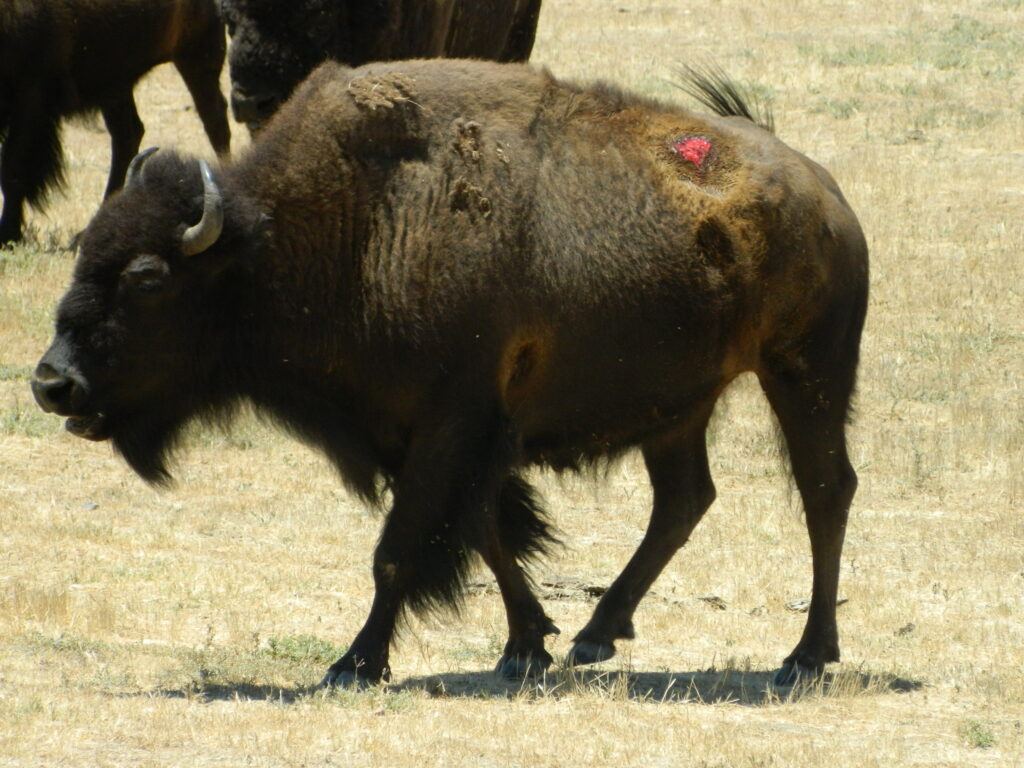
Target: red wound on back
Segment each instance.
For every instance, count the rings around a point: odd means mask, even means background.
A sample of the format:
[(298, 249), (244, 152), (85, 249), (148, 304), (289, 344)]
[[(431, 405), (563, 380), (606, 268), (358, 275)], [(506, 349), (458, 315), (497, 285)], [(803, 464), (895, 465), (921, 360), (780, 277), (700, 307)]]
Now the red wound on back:
[(673, 152), (680, 157), (694, 165), (697, 169), (701, 169), (704, 162), (712, 147), (712, 143), (703, 137), (693, 136), (679, 139), (673, 142), (671, 146)]

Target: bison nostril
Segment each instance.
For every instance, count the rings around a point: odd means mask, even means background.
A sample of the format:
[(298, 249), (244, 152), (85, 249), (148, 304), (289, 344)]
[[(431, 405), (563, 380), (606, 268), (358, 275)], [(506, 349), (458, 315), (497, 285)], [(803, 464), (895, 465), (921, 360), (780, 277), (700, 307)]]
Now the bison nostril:
[(68, 414), (80, 405), (84, 392), (84, 388), (81, 383), (71, 376), (60, 373), (48, 364), (41, 364), (37, 369), (31, 384), (32, 393), (40, 407), (47, 412), (56, 412)]
[(35, 379), (32, 383), (32, 391), (37, 402), (44, 411), (51, 412), (58, 410), (71, 399), (71, 395), (74, 384), (70, 379), (64, 378), (44, 380)]

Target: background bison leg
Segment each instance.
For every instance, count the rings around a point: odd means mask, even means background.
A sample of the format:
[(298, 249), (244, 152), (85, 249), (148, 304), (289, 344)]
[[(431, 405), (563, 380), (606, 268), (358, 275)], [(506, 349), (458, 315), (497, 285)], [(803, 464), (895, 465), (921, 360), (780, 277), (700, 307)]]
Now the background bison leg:
[[(394, 501), (375, 552), (373, 567), (375, 594), (369, 617), (346, 654), (331, 667), (322, 684), (333, 685), (388, 679), (390, 672), (388, 661), (390, 645), (398, 616), (406, 607), (418, 612), (458, 603), (473, 551), (482, 551), (489, 517), (496, 517), (495, 508), (508, 467), (503, 461), (510, 453), (493, 420), (462, 404), (448, 410), (441, 406), (431, 410), (433, 422), (419, 429), (410, 446), (394, 491)], [(507, 561), (502, 560), (501, 573), (508, 575)]]
[(505, 678), (518, 679), (543, 673), (554, 660), (544, 647), (544, 636), (560, 633), (534, 594), (519, 561), (541, 553), (552, 538), (538, 508), (532, 488), (518, 477), (511, 477), (503, 484), (497, 506), (497, 516), (489, 515), (487, 529), (484, 533), (480, 551), (485, 562), (495, 575), (507, 614), (509, 637), (495, 672)]
[(541, 9), (541, 0), (526, 0), (521, 5), (507, 39), (505, 49), (499, 60), (506, 62), (524, 62), (529, 60), (535, 41), (537, 24)]
[(230, 151), (230, 129), (227, 117), (227, 103), (220, 89), (219, 78), (225, 57), (224, 29), (219, 25), (214, 25), (207, 40), (201, 41), (179, 54), (174, 63), (192, 97), (206, 133), (216, 153), (220, 156), (226, 156)]
[(0, 217), (0, 245), (21, 240), (25, 201), (35, 205), (42, 203), (49, 188), (63, 181), (63, 156), (60, 143), (60, 118), (48, 112), (44, 105), (45, 95), (38, 93), (29, 95), (11, 108), (7, 133), (0, 155), (0, 189), (4, 197), (3, 211)]
[(101, 111), (106, 126), (111, 138), (111, 165), (104, 197), (108, 197), (123, 186), (128, 166), (137, 153), (144, 133), (144, 126), (138, 114), (132, 91), (129, 89), (122, 97), (104, 106)]
[(611, 658), (615, 653), (614, 640), (634, 638), (632, 616), (639, 602), (673, 556), (685, 543), (716, 496), (709, 470), (705, 438), (706, 427), (715, 403), (711, 402), (703, 405), (699, 414), (685, 429), (643, 445), (643, 454), (654, 491), (653, 511), (646, 533), (637, 550), (623, 571), (600, 600), (591, 619), (575, 638), (567, 660), (574, 665), (594, 663)]
[(841, 555), (850, 505), (857, 486), (856, 474), (848, 459), (845, 429), (854, 383), (863, 310), (862, 306), (844, 318), (822, 327), (817, 334), (800, 345), (800, 363), (792, 366), (776, 364), (760, 374), (761, 384), (778, 419), (787, 445), (794, 478), (802, 498), (812, 551), (813, 581), (811, 604), (803, 635), (776, 675), (775, 682), (779, 685), (792, 684), (800, 675), (820, 675), (826, 663), (838, 661), (840, 656), (836, 618), (836, 606)]

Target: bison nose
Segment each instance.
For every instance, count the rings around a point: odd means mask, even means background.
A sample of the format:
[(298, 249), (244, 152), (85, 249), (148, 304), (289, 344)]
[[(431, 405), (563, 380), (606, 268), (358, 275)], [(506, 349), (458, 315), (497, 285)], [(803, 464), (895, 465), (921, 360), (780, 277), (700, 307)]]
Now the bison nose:
[(84, 382), (73, 374), (61, 373), (48, 363), (40, 363), (35, 372), (31, 385), (32, 392), (38, 404), (45, 412), (72, 415), (81, 406), (86, 390)]
[(231, 92), (231, 103), (233, 114), (238, 122), (250, 124), (260, 124), (269, 118), (277, 108), (278, 100), (275, 94), (266, 92), (251, 94), (236, 85)]

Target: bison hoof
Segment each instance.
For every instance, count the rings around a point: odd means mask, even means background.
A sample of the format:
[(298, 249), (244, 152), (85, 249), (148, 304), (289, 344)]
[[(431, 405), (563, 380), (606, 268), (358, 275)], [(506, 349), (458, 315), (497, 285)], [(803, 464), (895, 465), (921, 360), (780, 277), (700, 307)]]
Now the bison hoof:
[(774, 687), (788, 687), (803, 681), (815, 680), (823, 674), (823, 665), (805, 665), (794, 659), (787, 659), (776, 673), (773, 680)]
[(319, 689), (342, 688), (352, 688), (362, 690), (381, 682), (385, 682), (390, 679), (390, 669), (386, 666), (379, 670), (372, 669), (365, 664), (360, 663), (353, 657), (347, 655), (331, 666), (318, 686)]
[(568, 654), (567, 661), (568, 666), (579, 666), (603, 662), (613, 657), (616, 652), (613, 642), (597, 642), (586, 640), (577, 640)]
[(346, 689), (365, 690), (374, 684), (374, 682), (353, 672), (347, 671), (337, 671), (329, 670), (317, 687), (320, 689), (332, 689), (337, 688)]
[(553, 662), (553, 658), (544, 648), (527, 653), (505, 653), (498, 662), (495, 669), (497, 675), (508, 680), (521, 680), (533, 677), (542, 677)]

